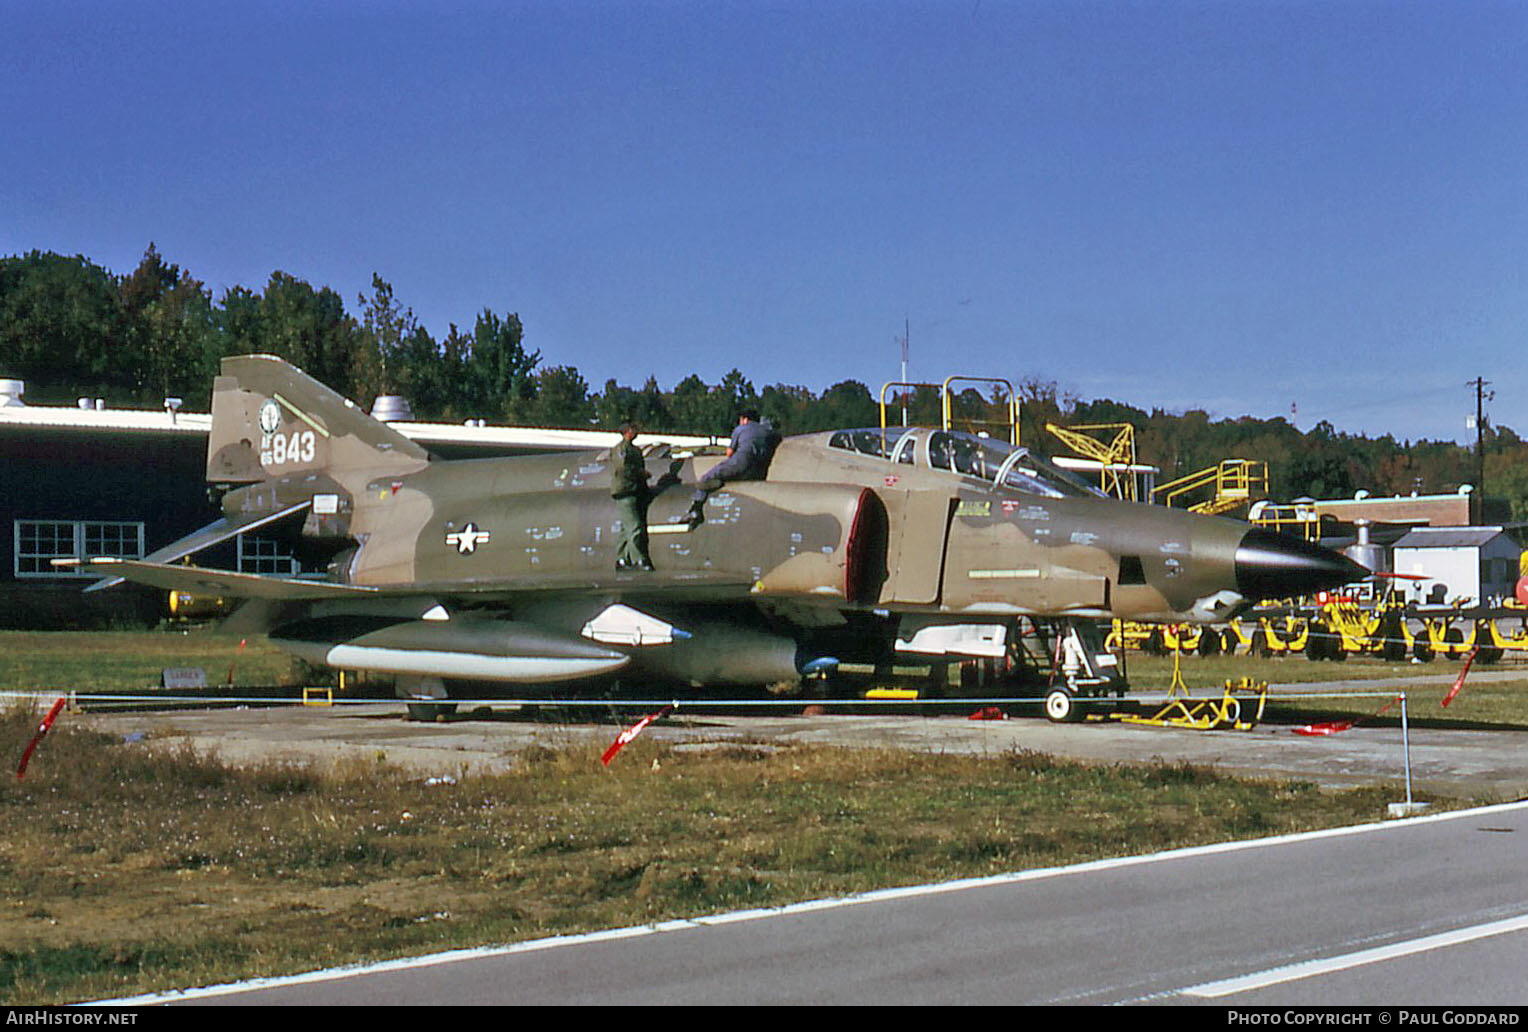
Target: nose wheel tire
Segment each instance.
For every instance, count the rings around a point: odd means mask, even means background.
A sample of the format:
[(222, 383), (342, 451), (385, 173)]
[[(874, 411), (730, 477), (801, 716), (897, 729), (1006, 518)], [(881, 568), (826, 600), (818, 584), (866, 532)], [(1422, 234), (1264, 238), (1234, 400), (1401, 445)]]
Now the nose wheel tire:
[(1082, 708), (1072, 694), (1064, 688), (1055, 688), (1047, 694), (1044, 701), (1044, 709), (1046, 717), (1053, 722), (1075, 722), (1082, 719)]

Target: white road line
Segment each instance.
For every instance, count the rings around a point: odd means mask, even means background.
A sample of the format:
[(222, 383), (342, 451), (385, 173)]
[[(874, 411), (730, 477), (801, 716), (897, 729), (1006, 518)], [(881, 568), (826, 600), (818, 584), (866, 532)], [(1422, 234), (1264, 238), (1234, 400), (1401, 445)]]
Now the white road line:
[(689, 929), (788, 916), (871, 903), (918, 898), (988, 886), (996, 886), (1281, 845), (1362, 834), (1528, 809), (1528, 802), (1514, 802), (1389, 821), (1186, 848), (1138, 856), (1121, 857), (1061, 867), (1037, 869), (955, 881), (880, 890), (849, 897), (824, 899), (770, 908), (760, 908), (577, 935), (558, 936), (506, 945), (463, 949), (377, 963), (346, 966), (303, 973), (90, 1002), (86, 1005), (141, 1006), (235, 994), (257, 990), (419, 968), (465, 960), (505, 956)]
[(1489, 937), (1528, 929), (1528, 915), (1516, 917), (1339, 956), (1289, 965), (1239, 977), (1208, 983), (1180, 990), (1176, 994), (1208, 998), (1219, 998), (1280, 984), (1324, 975), (1427, 951), (1466, 943)]

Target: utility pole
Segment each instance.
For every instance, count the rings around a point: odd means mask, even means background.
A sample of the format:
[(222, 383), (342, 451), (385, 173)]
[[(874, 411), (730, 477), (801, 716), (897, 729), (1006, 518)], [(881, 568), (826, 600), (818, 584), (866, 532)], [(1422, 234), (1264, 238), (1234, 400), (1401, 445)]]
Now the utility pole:
[(1471, 524), (1478, 526), (1482, 524), (1484, 519), (1485, 462), (1484, 455), (1484, 402), (1494, 398), (1494, 392), (1484, 391), (1491, 383), (1478, 377), (1465, 385), (1475, 387), (1477, 406), (1475, 420), (1475, 428), (1477, 432), (1476, 451), (1476, 480), (1475, 489), (1471, 496)]

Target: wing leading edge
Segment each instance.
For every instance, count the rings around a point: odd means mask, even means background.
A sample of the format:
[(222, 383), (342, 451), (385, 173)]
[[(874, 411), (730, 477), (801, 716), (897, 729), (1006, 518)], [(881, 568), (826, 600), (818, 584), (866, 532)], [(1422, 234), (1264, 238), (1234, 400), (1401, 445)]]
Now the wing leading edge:
[(101, 574), (116, 581), (127, 580), (159, 588), (227, 597), (290, 601), (392, 597), (471, 597), (505, 599), (523, 596), (596, 591), (628, 597), (658, 596), (689, 601), (743, 600), (755, 585), (732, 574), (693, 573), (661, 574), (571, 574), (497, 578), (474, 582), (418, 582), (406, 585), (380, 586), (341, 584), (328, 581), (249, 574), (180, 564), (116, 558), (56, 559), (53, 565)]

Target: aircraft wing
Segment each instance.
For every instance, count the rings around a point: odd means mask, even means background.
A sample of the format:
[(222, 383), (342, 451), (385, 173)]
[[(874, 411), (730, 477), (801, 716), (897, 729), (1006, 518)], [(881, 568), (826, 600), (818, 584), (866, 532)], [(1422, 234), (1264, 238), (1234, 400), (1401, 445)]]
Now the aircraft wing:
[[(146, 556), (142, 561), (151, 564), (168, 564), (231, 539), (243, 533), (269, 525), (308, 508), (312, 504), (309, 498), (298, 503), (262, 516), (246, 519), (221, 518)], [(109, 588), (121, 583), (127, 578), (120, 576), (112, 576), (97, 582), (84, 589), (87, 593)], [(89, 568), (88, 563), (81, 566)]]
[(733, 575), (698, 572), (630, 574), (556, 574), (492, 579), (476, 582), (418, 582), (397, 586), (363, 586), (297, 578), (274, 577), (172, 563), (101, 557), (83, 560), (54, 560), (55, 566), (76, 568), (167, 590), (180, 590), (219, 597), (298, 601), (344, 598), (422, 596), (438, 597), (470, 597), (483, 600), (511, 599), (531, 595), (599, 592), (630, 597), (654, 596), (669, 600), (700, 601), (747, 598), (754, 582)]

